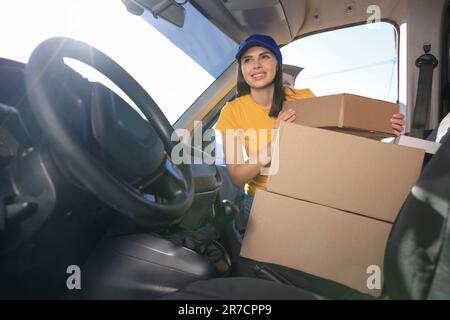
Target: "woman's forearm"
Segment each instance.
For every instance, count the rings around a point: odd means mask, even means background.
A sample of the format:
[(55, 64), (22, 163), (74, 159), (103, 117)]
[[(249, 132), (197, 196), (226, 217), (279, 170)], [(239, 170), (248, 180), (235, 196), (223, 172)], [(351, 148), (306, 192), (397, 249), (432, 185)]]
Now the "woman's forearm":
[(224, 134), (222, 137), (224, 154), (228, 172), (234, 184), (238, 186), (243, 186), (251, 180), (261, 172), (261, 169), (269, 164), (271, 160), (271, 144), (269, 144), (260, 150), (258, 154), (253, 154), (249, 155), (249, 160), (244, 162), (243, 149), (243, 145), (240, 138), (234, 135)]
[(247, 164), (229, 165), (227, 166), (228, 172), (234, 184), (239, 187), (243, 186), (260, 173), (261, 168), (261, 164), (255, 164), (245, 163)]
[(238, 186), (243, 186), (260, 173), (262, 168), (270, 163), (271, 151), (271, 147), (269, 143), (259, 154), (258, 157), (249, 159), (246, 163), (242, 164), (228, 164), (227, 168), (231, 178), (234, 184)]

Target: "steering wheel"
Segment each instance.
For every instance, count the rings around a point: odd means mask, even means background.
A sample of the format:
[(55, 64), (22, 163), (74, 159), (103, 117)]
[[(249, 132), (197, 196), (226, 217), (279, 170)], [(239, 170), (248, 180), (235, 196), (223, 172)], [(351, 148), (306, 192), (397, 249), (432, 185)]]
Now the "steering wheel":
[[(174, 130), (158, 106), (143, 88), (126, 71), (110, 58), (90, 45), (68, 38), (51, 38), (41, 43), (33, 52), (26, 67), (26, 83), (32, 110), (51, 148), (58, 156), (58, 162), (76, 179), (76, 183), (96, 195), (99, 199), (145, 228), (150, 229), (178, 222), (191, 205), (193, 200), (193, 179), (190, 164), (175, 165), (170, 156), (172, 150), (177, 142), (170, 139)], [(67, 79), (82, 78), (64, 63), (64, 58), (71, 58), (82, 62), (101, 72), (122, 90), (138, 107), (147, 119), (143, 119), (132, 107), (109, 90), (99, 84), (91, 85), (88, 97), (80, 95)]]

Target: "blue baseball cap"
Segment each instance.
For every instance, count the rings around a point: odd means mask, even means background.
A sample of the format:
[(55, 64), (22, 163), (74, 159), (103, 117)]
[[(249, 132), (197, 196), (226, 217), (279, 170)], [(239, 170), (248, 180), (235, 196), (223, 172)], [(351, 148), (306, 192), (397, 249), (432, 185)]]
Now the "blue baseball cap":
[(270, 50), (276, 57), (280, 64), (282, 64), (282, 55), (280, 50), (277, 44), (273, 38), (266, 35), (262, 35), (256, 34), (249, 37), (240, 43), (237, 54), (235, 56), (238, 61), (241, 57), (250, 47), (258, 46), (266, 48)]

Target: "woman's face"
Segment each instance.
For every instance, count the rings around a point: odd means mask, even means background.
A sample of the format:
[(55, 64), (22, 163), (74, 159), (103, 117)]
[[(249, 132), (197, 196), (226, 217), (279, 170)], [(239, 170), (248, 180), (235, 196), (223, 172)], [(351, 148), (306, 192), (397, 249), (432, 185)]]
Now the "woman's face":
[(277, 66), (277, 60), (274, 54), (269, 50), (263, 47), (254, 46), (247, 50), (241, 57), (241, 69), (244, 79), (251, 88), (256, 89), (264, 88), (272, 85), (275, 78)]

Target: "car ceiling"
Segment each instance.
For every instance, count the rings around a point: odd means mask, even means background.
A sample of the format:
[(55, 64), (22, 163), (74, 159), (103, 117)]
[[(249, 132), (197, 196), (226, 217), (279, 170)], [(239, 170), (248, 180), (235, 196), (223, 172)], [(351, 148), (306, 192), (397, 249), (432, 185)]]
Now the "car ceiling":
[(191, 0), (190, 2), (222, 30), (238, 43), (249, 35), (255, 33), (270, 34), (281, 44), (289, 43), (292, 39), (305, 34), (346, 25), (367, 21), (372, 14), (367, 12), (368, 6), (375, 5), (380, 8), (381, 19), (388, 19), (400, 24), (403, 20), (406, 12), (405, 8), (407, 0)]

